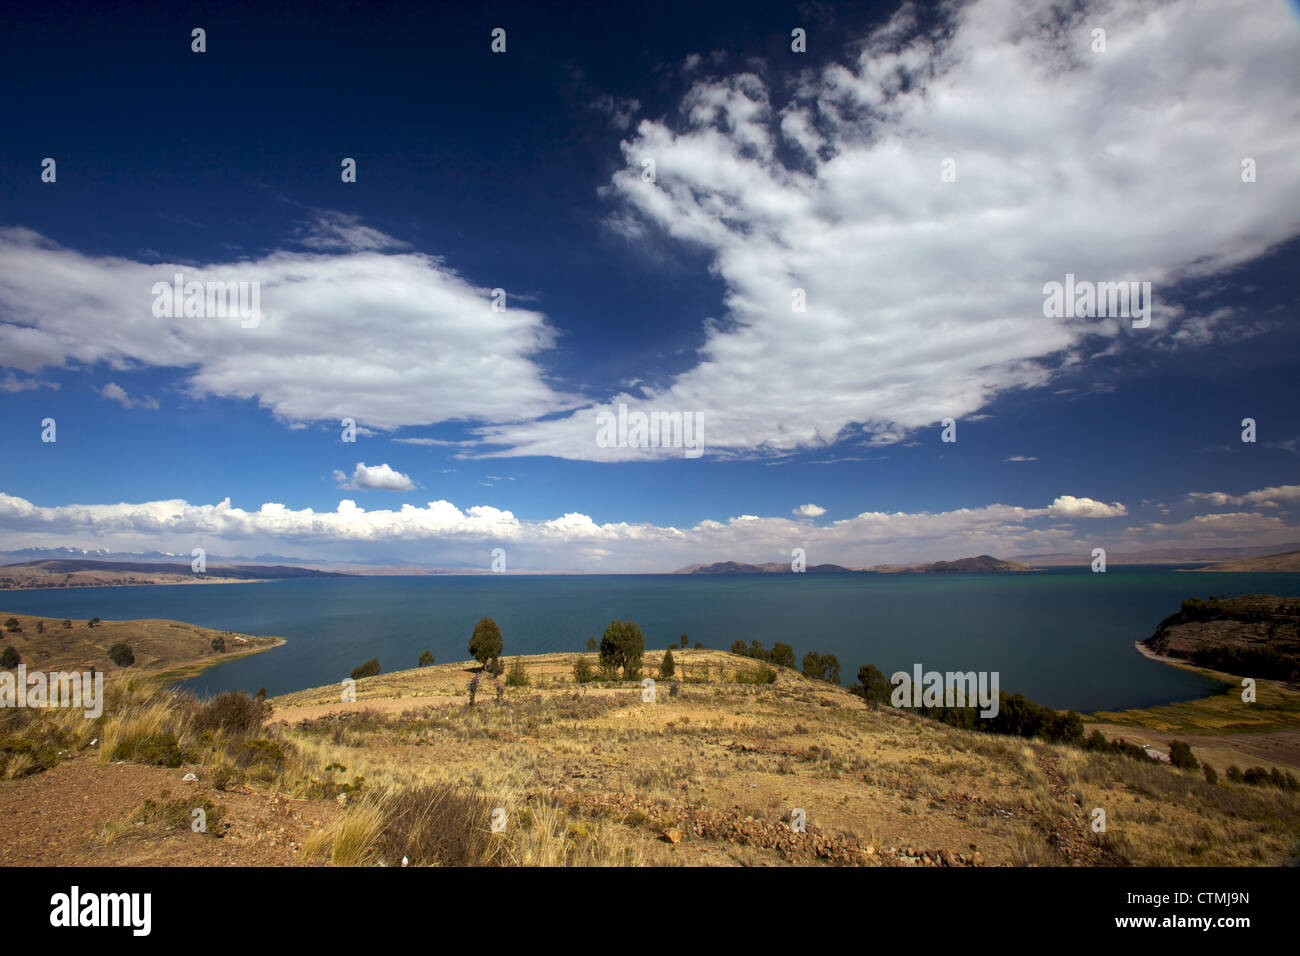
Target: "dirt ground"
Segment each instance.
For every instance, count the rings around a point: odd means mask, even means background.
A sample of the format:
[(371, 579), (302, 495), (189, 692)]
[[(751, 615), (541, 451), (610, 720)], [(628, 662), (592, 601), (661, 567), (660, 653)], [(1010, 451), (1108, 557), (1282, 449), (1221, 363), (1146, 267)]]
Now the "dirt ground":
[[(218, 791), (205, 782), (202, 767), (161, 768), (131, 764), (98, 764), (95, 753), (87, 753), (44, 772), (0, 783), (0, 866), (41, 866), (158, 865), (171, 866), (282, 866), (298, 864), (298, 849), (311, 830), (327, 824), (339, 810), (334, 805), (319, 801), (301, 801), (244, 788), (232, 792)], [(208, 833), (194, 833), (188, 826), (169, 830), (154, 821), (137, 826), (130, 816), (148, 800), (162, 803), (179, 798), (199, 806), (205, 799), (223, 808), (221, 819)], [(126, 832), (106, 842), (100, 835), (101, 827), (119, 822), (127, 824)], [(199, 776), (198, 782), (186, 782), (181, 778), (192, 771)]]

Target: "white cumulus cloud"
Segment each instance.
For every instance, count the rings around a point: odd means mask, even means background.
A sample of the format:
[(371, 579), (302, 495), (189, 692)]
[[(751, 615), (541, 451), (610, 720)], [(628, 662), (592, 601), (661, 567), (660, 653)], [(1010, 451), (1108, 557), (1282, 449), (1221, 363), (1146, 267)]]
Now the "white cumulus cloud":
[(414, 489), (415, 485), (410, 477), (393, 469), (387, 463), (371, 466), (358, 462), (351, 477), (341, 471), (335, 470), (333, 475), (341, 488), (364, 490), (408, 491)]
[[(1194, 316), (1167, 296), (1181, 278), (1230, 270), (1300, 233), (1300, 70), (1300, 34), (1285, 5), (1244, 0), (1058, 4), (1044, 0), (978, 0), (941, 6), (946, 28), (915, 35), (911, 6), (862, 44), (859, 55), (807, 75), (791, 95), (775, 90), (756, 73), (701, 73), (674, 115), (641, 121), (623, 145), (625, 163), (606, 192), (622, 204), (612, 219), (644, 248), (651, 233), (702, 250), (725, 287), (725, 315), (705, 323), (707, 304), (682, 303), (699, 315), (706, 334), (696, 366), (673, 378), (608, 400), (703, 414), (709, 453), (785, 452), (857, 434), (884, 445), (948, 417), (963, 420), (1009, 389), (1046, 384), (1058, 362), (1075, 364), (1106, 348), (1192, 346), (1238, 321), (1229, 315)], [(1085, 281), (1150, 281), (1156, 305), (1150, 329), (1134, 329), (1126, 319), (1045, 319), (1042, 288), (1070, 273)], [(549, 455), (592, 460), (636, 457), (632, 451), (596, 447), (592, 406), (566, 416), (487, 428), (482, 433), (509, 455)], [(1244, 155), (1261, 171), (1254, 184), (1240, 181)], [(1107, 29), (1106, 53), (1090, 50), (1095, 27)], [(655, 159), (654, 181), (642, 177), (642, 158)], [(952, 160), (955, 181), (942, 181), (946, 160)]]
[[(543, 315), (509, 301), (506, 311), (492, 311), (490, 289), (476, 287), (434, 255), (381, 251), (392, 247), (346, 219), (327, 219), (313, 226), (311, 245), (336, 251), (302, 253), (278, 251), (253, 260), (202, 265), (148, 264), (117, 257), (89, 256), (57, 245), (26, 228), (0, 228), (0, 364), (31, 373), (41, 368), (104, 363), (114, 368), (148, 366), (180, 369), (190, 395), (257, 400), (286, 423), (350, 418), (374, 428), (386, 429), (451, 420), (514, 421), (573, 406), (545, 384), (536, 359), (553, 342), (554, 332)], [(261, 321), (243, 329), (239, 318), (155, 317), (153, 284), (172, 283), (177, 272), (186, 281), (259, 283)]]

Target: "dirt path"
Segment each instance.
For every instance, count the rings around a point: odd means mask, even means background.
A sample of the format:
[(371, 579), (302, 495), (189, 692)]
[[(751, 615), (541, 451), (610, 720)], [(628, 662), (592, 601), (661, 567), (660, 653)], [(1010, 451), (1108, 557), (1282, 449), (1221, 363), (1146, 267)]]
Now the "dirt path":
[(1062, 804), (1065, 816), (1055, 825), (1046, 829), (1046, 841), (1061, 853), (1067, 865), (1078, 866), (1102, 866), (1119, 864), (1101, 846), (1096, 835), (1091, 832), (1091, 821), (1085, 809), (1079, 803), (1078, 795), (1069, 788), (1059, 767), (1059, 758), (1043, 753), (1039, 758), (1039, 766), (1050, 782), (1052, 793)]

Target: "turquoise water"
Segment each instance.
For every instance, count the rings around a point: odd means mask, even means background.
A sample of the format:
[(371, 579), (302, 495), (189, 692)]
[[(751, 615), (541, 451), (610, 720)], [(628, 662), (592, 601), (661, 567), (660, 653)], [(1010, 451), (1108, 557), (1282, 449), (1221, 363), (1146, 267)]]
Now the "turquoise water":
[(1132, 647), (1190, 595), (1261, 593), (1300, 596), (1300, 574), (1191, 574), (1162, 567), (1111, 567), (1105, 575), (1074, 568), (1010, 575), (492, 576), (315, 579), (240, 585), (180, 586), (13, 591), (0, 597), (0, 610), (57, 617), (118, 619), (171, 618), (216, 628), (289, 638), (281, 648), (212, 668), (186, 684), (203, 695), (229, 689), (265, 690), (272, 695), (339, 681), (361, 662), (377, 656), (385, 672), (412, 667), (426, 647), (442, 662), (465, 659), (467, 641), (478, 617), (492, 616), (504, 632), (506, 654), (580, 650), (614, 618), (638, 621), (651, 648), (662, 648), (683, 633), (711, 648), (727, 649), (734, 640), (790, 643), (800, 660), (807, 649), (838, 656), (843, 684), (853, 683), (859, 665), (870, 662), (888, 674), (921, 663), (926, 669), (998, 671), (1001, 688), (1055, 707), (1088, 710), (1142, 706), (1202, 696), (1215, 685), (1198, 676), (1145, 659)]

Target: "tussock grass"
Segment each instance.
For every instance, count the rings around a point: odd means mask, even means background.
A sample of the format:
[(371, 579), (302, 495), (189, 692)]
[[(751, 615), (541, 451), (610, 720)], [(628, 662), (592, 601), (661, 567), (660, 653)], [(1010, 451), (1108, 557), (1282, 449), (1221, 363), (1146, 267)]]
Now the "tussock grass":
[(302, 852), (304, 859), (312, 861), (326, 854), (330, 863), (335, 866), (354, 866), (372, 864), (377, 857), (384, 826), (385, 815), (381, 800), (377, 798), (369, 798), (351, 806), (343, 817), (328, 829), (314, 832), (304, 843)]

